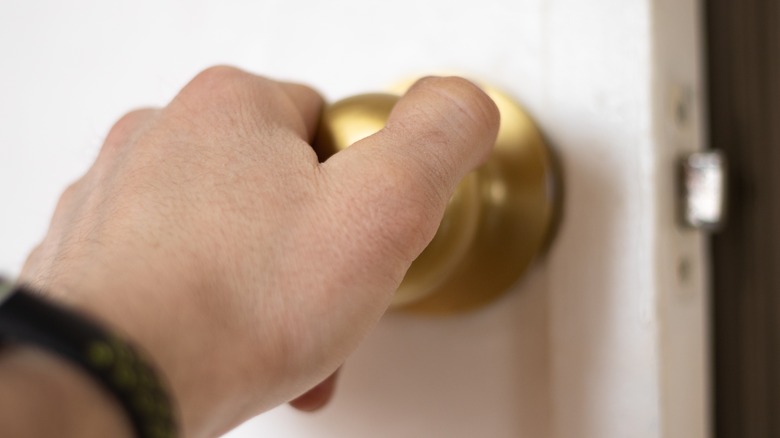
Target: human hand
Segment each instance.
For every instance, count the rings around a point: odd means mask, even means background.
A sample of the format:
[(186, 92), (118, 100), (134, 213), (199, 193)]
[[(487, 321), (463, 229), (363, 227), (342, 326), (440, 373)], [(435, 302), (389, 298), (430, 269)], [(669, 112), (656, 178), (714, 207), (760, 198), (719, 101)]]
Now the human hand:
[(498, 129), (498, 112), (493, 103), (474, 85), (457, 78), (430, 78), (420, 81), (396, 104), (385, 129), (320, 163), (310, 143), (316, 129), (323, 99), (305, 86), (270, 81), (225, 66), (201, 72), (167, 107), (129, 113), (112, 128), (92, 168), (62, 195), (46, 237), (30, 256), (19, 279), (46, 291), (52, 298), (89, 313), (121, 331), (145, 349), (169, 381), (180, 408), (183, 428), (186, 436), (209, 436), (221, 433), (252, 416), (297, 397), (333, 373), (381, 317), (407, 269), (435, 233), (448, 200), (460, 178), (486, 158)]

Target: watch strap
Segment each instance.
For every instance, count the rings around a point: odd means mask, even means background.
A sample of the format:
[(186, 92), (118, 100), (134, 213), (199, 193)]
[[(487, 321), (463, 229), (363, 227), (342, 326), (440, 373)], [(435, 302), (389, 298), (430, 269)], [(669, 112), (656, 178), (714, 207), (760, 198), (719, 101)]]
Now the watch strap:
[(133, 346), (111, 333), (95, 321), (72, 310), (51, 301), (29, 288), (0, 279), (0, 342), (32, 344), (54, 353), (76, 365), (88, 374), (117, 399), (126, 412), (138, 437), (163, 438), (177, 437), (177, 423), (171, 400), (158, 375), (145, 357)]

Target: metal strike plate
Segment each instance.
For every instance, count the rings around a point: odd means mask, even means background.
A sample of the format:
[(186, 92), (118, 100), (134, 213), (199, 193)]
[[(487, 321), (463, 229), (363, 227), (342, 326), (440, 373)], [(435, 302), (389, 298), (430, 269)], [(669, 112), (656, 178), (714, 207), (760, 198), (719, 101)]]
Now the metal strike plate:
[(726, 159), (721, 151), (707, 151), (689, 154), (681, 160), (681, 181), (680, 200), (683, 223), (688, 226), (706, 231), (717, 231), (723, 227), (726, 217), (726, 192), (727, 180)]

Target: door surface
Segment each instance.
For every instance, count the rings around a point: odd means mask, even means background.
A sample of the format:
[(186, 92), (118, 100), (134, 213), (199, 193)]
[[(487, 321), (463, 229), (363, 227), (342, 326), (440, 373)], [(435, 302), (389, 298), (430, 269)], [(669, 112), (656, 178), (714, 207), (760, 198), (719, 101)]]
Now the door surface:
[(435, 72), (453, 72), (497, 85), (523, 102), (560, 158), (563, 170), (564, 209), (560, 227), (548, 254), (503, 298), (484, 309), (456, 317), (434, 318), (390, 312), (345, 366), (333, 405), (312, 416), (282, 407), (258, 417), (229, 435), (234, 438), (257, 436), (306, 437), (703, 437), (708, 434), (707, 295), (704, 237), (698, 232), (678, 226), (675, 211), (675, 159), (702, 146), (702, 81), (700, 77), (699, 6), (695, 0), (518, 0), (369, 2), (364, 0), (205, 1), (27, 1), (0, 2), (0, 167), (0, 192), (6, 209), (1, 215), (0, 270), (17, 274), (27, 252), (42, 236), (59, 192), (88, 167), (112, 121), (134, 107), (165, 104), (190, 77), (209, 65), (227, 63), (269, 76), (310, 83), (331, 100), (366, 91), (378, 91), (397, 80)]

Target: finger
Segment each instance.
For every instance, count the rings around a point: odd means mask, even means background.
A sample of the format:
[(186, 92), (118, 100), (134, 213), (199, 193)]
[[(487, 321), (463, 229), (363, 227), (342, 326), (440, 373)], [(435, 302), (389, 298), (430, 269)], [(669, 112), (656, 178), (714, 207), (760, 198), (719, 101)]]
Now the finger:
[(340, 369), (339, 369), (323, 381), (302, 395), (290, 402), (290, 405), (299, 410), (307, 412), (312, 412), (323, 408), (332, 398), (334, 392)]
[(408, 171), (408, 178), (426, 184), (424, 189), (439, 192), (444, 198), (448, 198), (452, 188), (468, 172), (484, 161), (494, 143), (499, 123), (498, 110), (490, 98), (476, 86), (462, 78), (426, 78), (417, 82), (396, 104), (383, 130), (353, 145), (342, 153), (338, 160), (349, 161), (353, 168), (360, 168), (360, 162), (384, 162)]
[(279, 82), (279, 85), (298, 110), (306, 130), (306, 141), (311, 142), (317, 130), (324, 101), (323, 97), (313, 88), (300, 84), (293, 83)]
[[(392, 111), (385, 129), (369, 145), (375, 144), (368, 153), (383, 152), (393, 148), (409, 162), (422, 162), (421, 170), (424, 175), (437, 174), (444, 186), (453, 187), (467, 173), (483, 162), (487, 157), (495, 141), (499, 125), (499, 113), (495, 104), (479, 87), (464, 79), (455, 77), (445, 78), (428, 77), (419, 81), (401, 98)], [(444, 189), (448, 199), (450, 190)]]
[(334, 178), (341, 181), (340, 187), (357, 207), (375, 209), (366, 214), (386, 218), (380, 222), (374, 221), (365, 231), (397, 248), (405, 258), (416, 257), (432, 237), (445, 206), (457, 183), (471, 170), (485, 160), (495, 141), (499, 123), (499, 112), (492, 100), (473, 84), (461, 78), (427, 78), (418, 82), (397, 102), (384, 129), (336, 154), (324, 163), (323, 168)]

